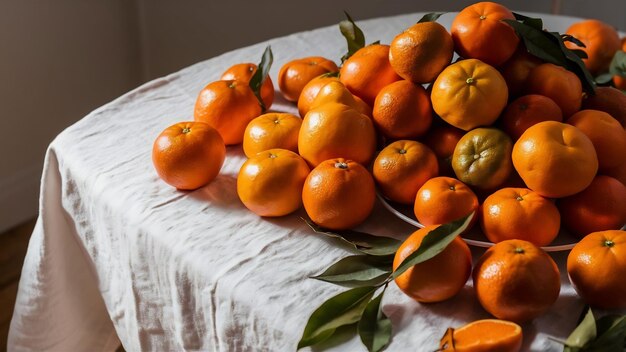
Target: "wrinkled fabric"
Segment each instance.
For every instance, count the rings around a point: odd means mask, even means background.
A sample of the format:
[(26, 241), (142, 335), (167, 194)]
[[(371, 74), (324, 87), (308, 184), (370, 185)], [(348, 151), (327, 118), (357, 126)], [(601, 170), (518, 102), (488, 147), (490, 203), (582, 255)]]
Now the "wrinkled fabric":
[[(236, 196), (236, 173), (245, 159), (240, 146), (228, 147), (225, 163), (219, 176), (210, 184), (193, 192), (177, 191), (160, 180), (151, 163), (151, 146), (158, 133), (175, 122), (193, 119), (193, 106), (198, 92), (231, 65), (240, 62), (258, 62), (266, 45), (271, 45), (275, 61), (270, 73), (275, 83), (280, 64), (303, 56), (320, 55), (339, 61), (346, 45), (336, 25), (272, 40), (221, 55), (145, 85), (96, 110), (60, 134), (48, 148), (41, 185), (40, 212), (25, 261), (9, 337), (9, 351), (113, 351), (120, 341), (127, 351), (294, 351), (312, 310), (344, 288), (307, 278), (320, 272), (350, 252), (335, 241), (313, 233), (300, 219), (304, 211), (276, 219), (262, 219), (246, 209)], [(383, 301), (383, 310), (393, 322), (394, 336), (388, 351), (435, 350), (446, 328), (489, 316), (478, 304), (469, 281), (465, 289), (448, 302), (422, 305), (406, 297), (391, 283)], [(561, 269), (562, 287), (560, 298), (547, 314), (524, 326), (525, 349), (558, 351), (562, 347), (547, 339), (548, 334), (563, 340), (573, 328), (583, 307), (567, 279), (564, 265), (567, 253), (554, 255)], [(359, 22), (369, 42), (377, 40), (387, 44), (398, 33), (419, 19), (421, 13)], [(378, 205), (360, 229), (377, 234), (404, 238), (414, 230)], [(340, 351), (365, 351), (358, 338), (347, 334), (340, 344), (324, 347)], [(548, 28), (563, 31), (570, 21), (543, 15)], [(297, 109), (277, 95), (272, 110), (297, 113)], [(449, 28), (451, 13), (439, 20)], [(474, 260), (483, 251), (473, 248)]]

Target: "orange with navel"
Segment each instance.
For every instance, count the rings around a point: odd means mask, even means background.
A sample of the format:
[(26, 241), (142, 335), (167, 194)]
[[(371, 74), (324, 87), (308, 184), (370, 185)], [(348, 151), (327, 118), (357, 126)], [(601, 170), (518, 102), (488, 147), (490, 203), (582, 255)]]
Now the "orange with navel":
[(427, 226), (432, 225), (445, 224), (464, 217), (477, 210), (479, 205), (477, 197), (469, 187), (460, 181), (456, 179), (448, 177), (436, 177), (427, 181), (419, 190), (416, 196), (414, 207), (414, 212), (417, 219), (420, 223)]
[(398, 139), (414, 139), (424, 134), (429, 128), (432, 122), (432, 110), (430, 100), (424, 88), (409, 81), (402, 80), (390, 84), (382, 89), (377, 96), (373, 108), (373, 119), (378, 131), (388, 138), (393, 140)]
[(334, 62), (323, 57), (315, 56), (293, 60), (283, 65), (280, 70), (278, 76), (278, 84), (281, 91), (287, 101), (297, 102), (304, 87), (313, 79), (323, 74), (338, 71), (338, 67)]
[(587, 54), (588, 58), (583, 58), (582, 60), (589, 71), (595, 75), (607, 71), (614, 54), (621, 48), (621, 42), (617, 31), (609, 25), (601, 21), (593, 19), (589, 19), (572, 24), (565, 33), (571, 35), (583, 43), (586, 47), (580, 47), (576, 44), (568, 41), (565, 42), (566, 48), (582, 50)]
[(509, 104), (501, 116), (500, 121), (502, 128), (513, 140), (517, 140), (523, 133), (527, 129), (538, 122), (547, 121), (556, 121), (561, 122), (563, 119), (562, 112), (559, 106), (551, 99), (542, 95), (530, 94), (518, 98)]
[(565, 118), (569, 117), (580, 109), (582, 102), (583, 91), (582, 90), (582, 85), (579, 78), (572, 72), (560, 66), (549, 63), (544, 63), (532, 69), (527, 79), (525, 91), (526, 94), (536, 94), (548, 97), (554, 101), (561, 109)]
[(330, 102), (338, 103), (350, 106), (361, 113), (370, 117), (372, 116), (372, 109), (362, 100), (356, 96), (355, 96), (339, 81), (331, 81), (321, 87), (315, 98), (311, 103), (309, 107), (309, 110)]
[(447, 124), (432, 127), (424, 136), (422, 140), (435, 154), (438, 159), (439, 176), (446, 176), (455, 177), (454, 171), (452, 168), (452, 157), (456, 146), (458, 142), (463, 136), (465, 132)]
[(286, 149), (297, 153), (298, 149), (298, 135), (302, 120), (298, 117), (292, 114), (271, 112), (262, 115), (252, 120), (248, 125), (244, 133), (243, 148), (245, 154), (249, 159), (258, 153), (266, 150), (275, 148)]
[[(223, 73), (220, 80), (235, 80), (247, 83), (251, 80), (252, 76), (256, 73), (257, 65), (253, 63), (241, 63), (232, 66)], [(260, 94), (266, 109), (270, 108), (274, 99), (274, 87), (271, 79), (268, 75), (262, 84)]]
[(437, 351), (468, 352), (486, 352), (490, 351), (505, 352), (517, 352), (521, 350), (523, 339), (522, 328), (517, 324), (506, 320), (490, 319), (484, 319), (471, 322), (458, 328), (449, 328), (440, 342), (440, 349)]

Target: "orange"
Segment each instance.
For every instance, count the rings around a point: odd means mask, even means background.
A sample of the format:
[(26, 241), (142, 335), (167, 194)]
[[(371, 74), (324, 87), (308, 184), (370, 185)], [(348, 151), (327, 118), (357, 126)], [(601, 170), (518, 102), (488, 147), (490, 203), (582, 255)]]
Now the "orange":
[(401, 79), (396, 73), (390, 64), (389, 59), (389, 45), (371, 44), (360, 49), (344, 62), (340, 70), (340, 80), (352, 93), (365, 101), (369, 106), (373, 106), (374, 101), (379, 91), (384, 87), (391, 83)]
[[(243, 82), (248, 83), (257, 70), (257, 65), (253, 63), (241, 63), (232, 66), (223, 73), (220, 80), (237, 80)], [(269, 109), (273, 102), (274, 98), (274, 87), (271, 78), (267, 76), (261, 87), (260, 94), (266, 109)]]
[(225, 158), (225, 145), (219, 133), (207, 124), (200, 122), (181, 122), (173, 125), (164, 130), (157, 138), (154, 143), (152, 153), (152, 161), (159, 176), (168, 184), (182, 190), (191, 190), (196, 189), (210, 182), (218, 175)]
[(503, 132), (494, 128), (478, 128), (468, 132), (460, 139), (455, 148), (452, 158), (452, 167), (458, 179), (467, 184), (482, 189), (493, 189), (504, 183), (509, 177), (513, 168), (511, 160), (512, 142), (510, 138)]
[(374, 162), (373, 169), (373, 175), (376, 182), (380, 188), (383, 195), (393, 201), (405, 204), (413, 204), (417, 193), (424, 183), (438, 174), (438, 168), (437, 159), (435, 155), (428, 147), (421, 143), (409, 140), (399, 140), (387, 146), (379, 153)]
[[(613, 81), (615, 85), (615, 87), (621, 90), (626, 90), (626, 77), (625, 77), (617, 75), (613, 76)], [(621, 49), (622, 51), (626, 51), (626, 37), (621, 39)]]
[(515, 19), (512, 13), (505, 7), (499, 4), (491, 2), (479, 2), (466, 7), (457, 15), (452, 23), (451, 32), (456, 50), (462, 58), (475, 58), (491, 65), (498, 66), (502, 64), (510, 58), (516, 50), (519, 40), (513, 28), (506, 24), (503, 19)]
[(374, 122), (379, 132), (391, 139), (411, 139), (416, 138), (424, 134), (428, 129), (432, 122), (432, 110), (430, 100), (428, 95), (423, 87), (402, 79), (384, 87), (379, 93), (376, 98), (373, 109), (373, 116)]
[(508, 86), (509, 94), (512, 97), (517, 97), (523, 92), (526, 80), (532, 69), (542, 63), (542, 61), (528, 52), (524, 45), (520, 43), (516, 51), (511, 58), (504, 63), (499, 69)]
[(242, 142), (245, 129), (248, 123), (253, 119), (261, 114), (261, 108), (258, 100), (246, 82), (232, 80), (230, 81), (218, 81), (210, 83), (200, 92), (195, 104), (194, 111), (194, 120), (204, 122), (217, 130), (223, 138), (226, 145), (238, 144)]
[(586, 188), (592, 181), (598, 169), (598, 160), (591, 140), (577, 128), (570, 125), (554, 121), (545, 121), (534, 125), (526, 130), (513, 146), (512, 157), (514, 167), (527, 186), (544, 197), (557, 198), (568, 196), (579, 192)]
[(489, 65), (475, 59), (469, 59), (460, 61), (450, 65), (441, 73), (433, 84), (431, 99), (434, 111), (446, 122), (458, 128), (468, 131), (476, 127), (491, 125), (499, 116), (507, 104), (508, 94), (506, 83), (500, 73)]
[[(419, 302), (427, 303), (444, 301), (456, 295), (464, 286), (471, 273), (471, 253), (468, 246), (460, 237), (456, 237), (444, 250), (432, 258), (410, 268), (396, 278), (395, 281), (399, 289), (407, 295)], [(407, 238), (398, 249), (394, 257), (393, 266), (394, 272), (407, 257), (418, 249), (424, 237), (431, 231), (437, 228), (437, 226), (428, 226), (416, 231)]]
[(581, 110), (570, 117), (566, 122), (576, 127), (584, 133), (590, 139), (594, 146), (597, 155), (600, 170), (605, 170), (617, 167), (626, 162), (626, 134), (620, 123), (608, 114), (598, 110)]
[(626, 231), (609, 230), (591, 233), (578, 242), (568, 255), (567, 262), (567, 269), (570, 280), (576, 291), (587, 304), (598, 308), (613, 309), (626, 308), (626, 267)]
[(508, 240), (497, 243), (487, 250), (479, 259), (474, 268), (473, 281), (477, 298), (484, 309), (497, 318), (520, 323), (530, 321), (546, 312), (559, 296), (560, 288), (560, 273), (554, 260), (545, 252), (530, 242), (519, 240)]
[(518, 239), (528, 241), (538, 246), (546, 246), (552, 242), (559, 232), (560, 226), (560, 215), (556, 206), (553, 202), (526, 188), (503, 188), (488, 196), (481, 206), (480, 219), (481, 228), (488, 239), (492, 242), (496, 243), (511, 239)]
[(242, 165), (237, 178), (237, 192), (240, 199), (247, 208), (259, 216), (270, 217), (284, 216), (298, 209), (302, 203), (302, 191), (305, 180), (310, 170), (305, 161), (294, 152), (283, 149), (269, 149), (253, 156)]
[(323, 74), (338, 71), (338, 68), (334, 62), (323, 57), (315, 56), (293, 60), (283, 65), (280, 70), (278, 76), (278, 85), (283, 95), (288, 101), (297, 102), (300, 95), (305, 85), (313, 79)]
[(434, 152), (438, 159), (439, 176), (455, 176), (451, 163), (453, 154), (457, 143), (464, 136), (464, 131), (451, 126), (447, 124), (444, 125), (436, 126), (430, 129), (423, 138), (423, 142)]
[(523, 337), (522, 328), (515, 323), (503, 320), (491, 319), (484, 319), (482, 320), (474, 321), (456, 329), (449, 328), (440, 343), (440, 351), (469, 352), (484, 352), (488, 351), (509, 352), (517, 352), (521, 349)]
[(298, 139), (298, 147), (300, 154), (310, 165), (315, 166), (328, 159), (340, 157), (353, 160), (359, 163), (368, 164), (374, 156), (376, 145), (376, 136), (373, 124), (369, 117), (346, 105), (331, 102), (320, 106), (309, 111), (303, 120)]
[(614, 118), (619, 121), (622, 127), (626, 128), (626, 95), (618, 89), (611, 87), (597, 87), (595, 90), (595, 95), (586, 96), (586, 97), (583, 101), (583, 109), (593, 109), (603, 111), (609, 114)]
[(562, 110), (564, 117), (569, 117), (580, 109), (582, 101), (582, 85), (579, 79), (573, 72), (569, 71), (562, 67), (549, 63), (544, 63), (531, 70), (526, 82), (525, 94), (535, 94), (547, 96), (555, 102)]
[(620, 165), (620, 166), (606, 170), (603, 171), (603, 174), (610, 176), (616, 179), (626, 186), (626, 163), (624, 163)]
[(446, 66), (450, 64), (454, 51), (454, 45), (451, 36), (443, 26), (436, 22), (423, 22), (415, 24), (396, 36), (390, 44), (389, 59), (390, 64), (398, 75), (404, 79), (417, 84), (429, 83), (433, 81)]
[(322, 86), (315, 98), (310, 104), (309, 110), (317, 107), (329, 102), (341, 103), (350, 106), (361, 113), (370, 117), (372, 116), (372, 109), (361, 99), (354, 95), (339, 81), (331, 81)]
[(595, 75), (607, 71), (614, 54), (617, 51), (621, 49), (621, 42), (617, 31), (609, 25), (599, 20), (589, 19), (572, 24), (566, 31), (566, 34), (570, 34), (585, 44), (584, 48), (568, 41), (564, 44), (570, 49), (577, 49), (585, 51), (589, 57), (585, 59), (582, 59), (589, 71)]
[(341, 158), (325, 160), (311, 171), (306, 179), (302, 194), (302, 198), (305, 210), (313, 222), (328, 229), (339, 230), (349, 229), (363, 222), (369, 215), (373, 209), (375, 198), (375, 187), (373, 179), (369, 172), (361, 165), (355, 162)]
[(539, 95), (532, 94), (520, 97), (510, 103), (504, 111), (500, 121), (502, 128), (513, 140), (517, 140), (523, 133), (527, 129), (531, 126), (539, 122), (546, 121), (556, 121), (561, 122), (563, 118), (561, 109), (553, 100), (547, 97)]
[(617, 180), (611, 177), (602, 175), (597, 175), (587, 189), (572, 196), (561, 199), (558, 204), (563, 221), (563, 225), (575, 234), (581, 237), (593, 232), (599, 231), (620, 229), (626, 222), (626, 186)]
[(416, 217), (420, 223), (427, 226), (430, 225), (445, 224), (468, 215), (478, 209), (478, 201), (476, 196), (472, 190), (459, 180), (448, 177), (436, 177), (427, 181), (419, 190), (416, 196), (414, 207), (414, 212)]
[(339, 81), (339, 78), (335, 76), (321, 75), (316, 77), (307, 83), (302, 90), (297, 103), (299, 115), (303, 118), (310, 109), (310, 105), (316, 97), (322, 87), (328, 83), (335, 81)]
[(252, 120), (248, 125), (244, 133), (243, 148), (245, 155), (250, 158), (260, 152), (265, 150), (277, 148), (286, 149), (294, 152), (298, 152), (298, 135), (302, 120), (298, 117), (294, 115), (286, 113), (273, 113), (264, 114)]

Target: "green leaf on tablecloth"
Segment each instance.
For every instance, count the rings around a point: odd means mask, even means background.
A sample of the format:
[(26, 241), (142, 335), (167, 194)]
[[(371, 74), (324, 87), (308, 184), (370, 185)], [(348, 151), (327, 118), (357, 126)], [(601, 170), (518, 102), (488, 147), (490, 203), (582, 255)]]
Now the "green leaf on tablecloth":
[(348, 20), (344, 20), (339, 23), (339, 27), (342, 34), (346, 40), (348, 49), (346, 54), (341, 58), (342, 63), (355, 53), (357, 51), (365, 46), (365, 37), (362, 31), (356, 24), (348, 13), (345, 10), (344, 12)]
[(389, 276), (392, 270), (392, 258), (380, 257), (365, 255), (353, 255), (341, 259), (331, 266), (321, 274), (312, 278), (344, 286), (352, 287), (369, 286), (374, 286), (382, 284)]
[(269, 73), (269, 71), (273, 62), (273, 54), (270, 46), (267, 46), (263, 54), (260, 62), (257, 66), (257, 70), (251, 78), (249, 84), (250, 87), (254, 93), (258, 100), (263, 112), (266, 112), (266, 107), (262, 99), (261, 94), (261, 88)]
[[(586, 315), (580, 323), (570, 335), (565, 342), (566, 344), (566, 351), (569, 346), (570, 349), (575, 348), (582, 348), (590, 341), (596, 338), (596, 323), (591, 309), (588, 309)], [(569, 351), (575, 351), (574, 349)]]
[(470, 215), (446, 224), (441, 225), (429, 232), (423, 239), (418, 249), (405, 258), (403, 262), (397, 267), (392, 276), (395, 279), (407, 270), (415, 265), (423, 262), (432, 258), (441, 252), (458, 236), (468, 228), (475, 215), (473, 211)]
[(382, 292), (375, 298), (368, 303), (358, 324), (358, 331), (361, 340), (370, 352), (376, 352), (381, 351), (390, 343), (392, 332), (392, 326), (391, 322), (381, 309), (381, 302), (386, 289), (386, 285)]
[(314, 232), (338, 239), (360, 252), (366, 254), (377, 256), (387, 256), (394, 255), (397, 249), (401, 245), (401, 241), (392, 238), (381, 236), (377, 236), (362, 232), (350, 230), (340, 231), (333, 231), (321, 227), (311, 221), (303, 219)]
[(314, 345), (330, 337), (338, 327), (353, 324), (360, 320), (364, 310), (376, 290), (376, 287), (357, 287), (341, 293), (332, 297), (326, 301), (311, 314), (297, 347), (299, 349), (308, 346)]
[(434, 12), (432, 13), (428, 13), (423, 16), (417, 23), (430, 22), (436, 22), (440, 17), (446, 13), (447, 12)]

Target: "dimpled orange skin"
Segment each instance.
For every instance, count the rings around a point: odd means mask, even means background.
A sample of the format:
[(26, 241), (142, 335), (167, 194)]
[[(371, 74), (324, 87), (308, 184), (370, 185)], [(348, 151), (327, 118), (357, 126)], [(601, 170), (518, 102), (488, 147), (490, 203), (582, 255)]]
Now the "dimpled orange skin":
[(382, 89), (377, 96), (373, 108), (373, 119), (378, 131), (390, 139), (414, 139), (425, 134), (432, 122), (432, 110), (430, 100), (428, 95), (423, 87), (406, 80), (401, 80), (390, 84)]
[(620, 50), (621, 42), (617, 31), (609, 25), (599, 20), (589, 19), (572, 24), (565, 32), (571, 35), (584, 43), (585, 47), (580, 47), (574, 43), (567, 41), (564, 44), (570, 49), (575, 49), (582, 50), (587, 53), (588, 58), (582, 59), (588, 69), (592, 74), (596, 75), (608, 70), (609, 65), (616, 51)]
[[(248, 83), (257, 70), (257, 65), (253, 63), (241, 63), (232, 66), (223, 73), (220, 80), (236, 80)], [(267, 76), (261, 87), (260, 94), (266, 109), (270, 108), (273, 102), (275, 93), (273, 83), (270, 77)]]
[(594, 307), (606, 309), (613, 309), (626, 308), (626, 267), (626, 231), (613, 230), (590, 233), (576, 244), (569, 254), (567, 261), (567, 269), (570, 281), (577, 292), (586, 303)]
[(367, 170), (359, 163), (341, 158), (325, 160), (311, 171), (306, 180), (302, 193), (302, 198), (305, 210), (313, 222), (323, 227), (334, 230), (343, 230), (352, 228), (363, 222), (373, 210), (375, 198), (375, 187), (373, 178)]
[(297, 103), (299, 115), (303, 118), (310, 109), (310, 105), (316, 97), (320, 90), (324, 86), (328, 83), (335, 81), (339, 81), (339, 78), (335, 76), (319, 75), (321, 76), (316, 77), (307, 83), (302, 90)]
[(451, 32), (456, 51), (464, 58), (475, 58), (494, 66), (499, 66), (509, 59), (515, 51), (519, 42), (519, 38), (512, 27), (501, 20), (506, 19), (515, 20), (514, 15), (505, 7), (499, 4), (491, 2), (479, 2), (464, 8), (455, 18), (451, 26)]
[(443, 26), (436, 22), (425, 22), (415, 24), (396, 36), (390, 44), (389, 59), (391, 65), (399, 76), (406, 80), (419, 84), (429, 83), (435, 80), (437, 76), (450, 62), (453, 56), (454, 50), (454, 45), (451, 36)]
[(306, 84), (316, 77), (326, 73), (338, 71), (338, 67), (334, 62), (323, 57), (313, 56), (290, 61), (281, 67), (278, 76), (278, 85), (283, 95), (288, 101), (297, 102), (302, 91)]
[(302, 120), (298, 117), (294, 115), (286, 113), (266, 113), (252, 120), (248, 125), (244, 133), (243, 148), (245, 155), (249, 158), (255, 155), (259, 152), (275, 148), (286, 149), (297, 153), (298, 149), (298, 135)]
[(477, 210), (479, 205), (477, 197), (472, 190), (460, 181), (456, 179), (448, 177), (436, 177), (429, 180), (421, 187), (416, 196), (414, 207), (414, 212), (418, 221), (422, 224), (427, 226), (431, 225), (444, 224), (461, 218), (468, 215), (472, 212)]
[(531, 70), (526, 82), (525, 94), (536, 94), (546, 96), (553, 100), (561, 109), (565, 118), (570, 116), (580, 110), (582, 102), (582, 85), (579, 79), (573, 72), (569, 71), (562, 67), (549, 63), (544, 63)]
[(454, 348), (448, 340), (448, 345), (444, 347), (444, 339), (441, 345), (442, 351), (467, 352), (486, 352), (490, 351), (505, 352), (517, 352), (521, 350), (523, 339), (523, 335), (522, 328), (515, 323), (503, 320), (491, 319), (484, 319), (475, 321), (453, 330)]
[(331, 102), (339, 103), (347, 105), (355, 109), (361, 113), (370, 117), (372, 116), (372, 108), (367, 105), (364, 101), (354, 95), (339, 81), (332, 81), (322, 86), (315, 98), (310, 104), (309, 109), (313, 109), (326, 103)]
[(479, 259), (474, 268), (473, 277), (474, 288), (479, 301), (485, 310), (497, 318), (520, 323), (529, 321), (545, 313), (558, 298), (560, 291), (560, 275), (557, 265), (549, 255), (538, 247), (529, 242), (520, 240), (508, 240), (497, 243), (487, 250)]
[(309, 111), (303, 120), (298, 139), (298, 149), (301, 155), (310, 165), (315, 166), (328, 159), (342, 157), (366, 165), (371, 161), (374, 156), (376, 145), (376, 136), (373, 124), (370, 118), (360, 113), (351, 107), (342, 104), (330, 102)]
[(232, 81), (218, 81), (210, 83), (200, 92), (195, 104), (194, 111), (194, 120), (204, 122), (217, 130), (223, 138), (226, 145), (232, 145), (242, 143), (245, 129), (248, 123), (253, 119), (261, 114), (261, 108), (259, 102), (247, 83), (245, 82), (230, 80)]
[(431, 98), (433, 109), (442, 119), (455, 127), (468, 131), (479, 126), (487, 126), (495, 122), (507, 104), (508, 90), (506, 83), (500, 73), (494, 68), (476, 59), (466, 59), (450, 65), (440, 74), (434, 83), (431, 94)]
[(563, 119), (561, 108), (551, 99), (541, 95), (532, 94), (519, 97), (508, 105), (501, 116), (500, 121), (502, 128), (513, 140), (517, 140), (523, 133), (527, 129), (531, 126), (539, 122), (546, 121), (556, 121), (561, 122)]
[(381, 89), (391, 83), (401, 79), (394, 70), (389, 62), (389, 45), (373, 44), (364, 47), (360, 49), (344, 62), (340, 70), (340, 80), (352, 93), (365, 101), (369, 106), (373, 106), (376, 96)]
[(392, 143), (384, 148), (375, 159), (373, 167), (373, 175), (384, 196), (396, 202), (407, 204), (413, 204), (417, 193), (424, 183), (438, 174), (438, 164), (436, 156), (428, 147), (421, 143), (409, 140), (401, 140)]
[(218, 175), (225, 158), (225, 145), (219, 133), (207, 124), (200, 122), (181, 122), (168, 127), (158, 136), (153, 145), (152, 158), (154, 166), (159, 176), (168, 184), (182, 190), (191, 190), (196, 189), (210, 182)]
[(295, 153), (285, 149), (271, 149), (259, 153), (249, 159), (242, 165), (237, 178), (237, 192), (240, 199), (247, 208), (259, 216), (268, 217), (284, 216), (298, 209), (302, 203), (301, 195), (305, 180), (310, 170), (305, 161)]
[[(460, 237), (456, 237), (443, 251), (427, 261), (418, 264), (410, 268), (394, 280), (400, 290), (418, 302), (428, 303), (444, 301), (456, 295), (464, 286), (471, 273), (471, 253), (468, 246)], [(394, 272), (398, 267), (409, 255), (417, 250), (425, 236), (439, 226), (428, 226), (414, 232), (401, 245), (396, 252), (393, 263)]]
[(481, 206), (480, 223), (484, 233), (491, 242), (497, 243), (505, 240), (514, 239), (526, 240), (540, 247), (549, 245), (559, 233), (561, 217), (555, 203), (526, 188), (503, 188), (488, 196)]
[(592, 181), (598, 169), (598, 161), (594, 147), (590, 139), (574, 126), (554, 121), (544, 121), (532, 126), (526, 130), (513, 146), (512, 157), (514, 167), (527, 186), (544, 197), (559, 198), (575, 194), (585, 189)]

